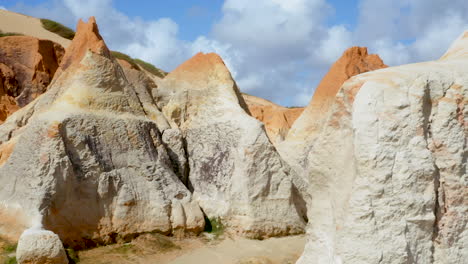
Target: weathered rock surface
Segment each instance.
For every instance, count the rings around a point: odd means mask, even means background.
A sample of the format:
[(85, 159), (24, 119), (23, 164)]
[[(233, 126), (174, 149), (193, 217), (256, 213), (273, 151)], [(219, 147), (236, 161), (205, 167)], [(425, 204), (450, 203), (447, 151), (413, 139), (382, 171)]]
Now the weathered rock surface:
[(64, 53), (64, 49), (60, 45), (49, 40), (44, 40), (26, 36), (0, 37), (0, 123), (19, 108), (24, 106), (32, 101), (40, 95), (45, 92), (53, 77), (59, 65)]
[(65, 264), (69, 263), (63, 246), (59, 236), (50, 231), (41, 230), (27, 229), (21, 236), (18, 243), (17, 252), (16, 250), (17, 262), (20, 264)]
[(17, 110), (20, 109), (14, 97), (9, 95), (9, 91), (16, 91), (18, 84), (14, 73), (12, 69), (6, 65), (0, 62), (0, 124), (9, 116)]
[[(309, 241), (299, 264), (327, 263), (379, 263), (383, 264), (418, 263), (465, 263), (468, 258), (468, 179), (467, 166), (468, 110), (467, 106), (468, 92), (468, 33), (465, 33), (440, 60), (389, 68), (359, 75), (345, 82), (324, 115), (322, 128), (312, 140), (303, 143), (309, 147), (308, 155), (301, 158), (310, 183), (309, 189), (312, 199), (308, 207), (309, 216), (313, 218), (309, 227)], [(311, 120), (315, 112), (306, 110), (300, 120)], [(296, 134), (312, 132), (305, 127)]]
[(162, 138), (163, 129), (151, 111), (157, 111), (156, 107), (148, 111), (150, 102), (138, 97), (144, 86), (136, 88), (128, 82), (122, 69), (110, 54), (97, 30), (94, 17), (87, 23), (80, 21), (75, 39), (67, 49), (61, 68), (47, 92), (11, 116), (0, 128), (0, 203), (6, 205), (1, 215), (8, 215), (10, 207), (21, 211), (30, 221), (26, 226), (41, 225), (59, 235), (65, 244), (77, 248), (103, 244), (133, 237), (137, 234), (154, 231), (167, 234), (178, 232), (200, 232), (204, 226), (203, 214), (190, 192), (174, 172), (167, 145)]
[(205, 54), (199, 53), (176, 69), (163, 79), (158, 88), (153, 90), (154, 97), (173, 127), (179, 127), (185, 137), (190, 169), (188, 185), (193, 191), (194, 196), (209, 219), (220, 221), (231, 231), (251, 237), (265, 237), (301, 233), (305, 225), (303, 213), (299, 208), (300, 200), (291, 181), (291, 170), (282, 160), (268, 139), (260, 122), (249, 116), (247, 107), (230, 73), (219, 56), (215, 54)]
[(270, 139), (274, 144), (280, 142), (284, 140), (289, 130), (294, 122), (305, 109), (300, 107), (294, 108), (286, 108), (264, 99), (250, 95), (246, 94), (242, 94), (245, 101), (252, 116), (263, 123), (264, 123), (267, 134)]
[(307, 144), (302, 144), (305, 142), (313, 142), (313, 138), (317, 135), (321, 128), (325, 117), (330, 108), (339, 89), (344, 82), (355, 75), (387, 67), (377, 54), (368, 54), (367, 48), (363, 47), (351, 47), (345, 51), (341, 57), (332, 66), (329, 71), (324, 77), (316, 89), (310, 103), (292, 126), (288, 133), (285, 142), (278, 147), (284, 155), (284, 158), (302, 175), (302, 169), (306, 164), (295, 164), (295, 162), (308, 153), (309, 149)]

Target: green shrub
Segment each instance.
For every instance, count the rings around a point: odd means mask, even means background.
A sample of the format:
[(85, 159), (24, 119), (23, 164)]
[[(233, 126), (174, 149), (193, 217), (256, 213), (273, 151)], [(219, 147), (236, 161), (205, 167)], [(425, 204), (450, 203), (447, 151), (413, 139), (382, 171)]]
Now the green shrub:
[(16, 257), (9, 257), (9, 259), (8, 257), (4, 263), (7, 264), (17, 264), (17, 262)]
[(65, 251), (70, 264), (74, 264), (79, 263), (79, 257), (75, 250), (71, 248), (66, 248)]
[(205, 232), (212, 234), (217, 238), (221, 236), (224, 232), (225, 227), (222, 222), (220, 218), (208, 219), (210, 218), (205, 218)]
[(57, 22), (47, 19), (41, 19), (42, 26), (47, 30), (49, 31), (57, 34), (64, 38), (72, 40), (75, 36), (75, 32), (71, 29)]
[(15, 252), (17, 247), (17, 244), (7, 244), (4, 248), (4, 252), (8, 254), (11, 253)]

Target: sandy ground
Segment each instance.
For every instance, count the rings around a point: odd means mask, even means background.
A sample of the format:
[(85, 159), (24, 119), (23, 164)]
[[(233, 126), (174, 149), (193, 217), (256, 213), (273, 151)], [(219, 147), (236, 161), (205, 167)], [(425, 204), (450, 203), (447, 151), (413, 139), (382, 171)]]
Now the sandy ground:
[(6, 33), (7, 32), (21, 33), (22, 34), (35, 37), (42, 39), (46, 39), (51, 40), (60, 44), (65, 48), (69, 45), (71, 41), (62, 37), (43, 28), (40, 19), (4, 10), (0, 10), (0, 30)]
[(293, 264), (300, 256), (302, 252), (306, 241), (305, 236), (295, 236), (280, 238), (274, 238), (263, 240), (252, 240), (241, 238), (210, 239), (204, 236), (188, 239), (178, 240), (161, 236), (157, 242), (145, 239), (127, 244), (113, 245), (79, 252), (80, 261), (79, 264), (116, 264), (139, 263), (143, 264), (147, 263), (170, 264)]
[(173, 264), (186, 264), (190, 263), (199, 264), (283, 264), (293, 264), (300, 256), (304, 248), (305, 240), (305, 236), (293, 236), (295, 237), (273, 238), (261, 241), (257, 240), (239, 239), (225, 239), (216, 245), (201, 247), (176, 258), (168, 263)]

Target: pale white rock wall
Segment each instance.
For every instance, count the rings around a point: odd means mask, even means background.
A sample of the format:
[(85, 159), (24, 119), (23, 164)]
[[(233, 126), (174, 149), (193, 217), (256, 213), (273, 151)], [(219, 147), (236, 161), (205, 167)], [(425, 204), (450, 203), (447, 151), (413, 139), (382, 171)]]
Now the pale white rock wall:
[(267, 137), (262, 123), (248, 115), (246, 106), (229, 72), (219, 56), (212, 54), (198, 54), (167, 75), (153, 92), (159, 103), (165, 116), (169, 118), (173, 126), (180, 127), (185, 138), (190, 170), (188, 181), (189, 188), (193, 190), (193, 196), (209, 219), (221, 221), (229, 231), (256, 238), (302, 233), (305, 225), (304, 213), (301, 209), (301, 200), (292, 184), (290, 168), (283, 161)]
[(308, 212), (311, 219), (308, 232), (308, 243), (299, 264), (328, 263), (378, 263), (385, 264), (416, 263), (438, 263), (442, 264), (465, 263), (468, 258), (468, 182), (467, 163), (468, 109), (466, 105), (468, 97), (468, 45), (465, 33), (454, 45), (458, 50), (449, 50), (443, 58), (437, 61), (393, 67), (359, 75), (346, 82), (340, 89), (321, 129), (313, 142), (303, 142), (310, 151), (303, 159), (311, 197)]

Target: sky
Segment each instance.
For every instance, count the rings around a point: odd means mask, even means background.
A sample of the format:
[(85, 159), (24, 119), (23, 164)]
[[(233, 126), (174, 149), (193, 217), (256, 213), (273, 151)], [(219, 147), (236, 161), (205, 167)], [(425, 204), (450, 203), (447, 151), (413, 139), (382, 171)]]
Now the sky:
[(0, 8), (42, 18), (52, 19), (74, 28), (79, 18), (96, 17), (101, 33), (110, 48), (150, 62), (169, 72), (198, 52), (216, 52), (222, 57), (243, 92), (262, 97), (285, 106), (303, 106), (308, 104), (317, 85), (333, 63), (350, 46), (367, 46), (370, 53), (377, 53), (387, 65), (393, 66), (436, 59), (440, 57), (457, 37), (468, 28), (468, 1), (464, 0), (257, 0), (176, 0), (169, 1), (151, 0), (26, 0), (20, 1), (0, 0)]

